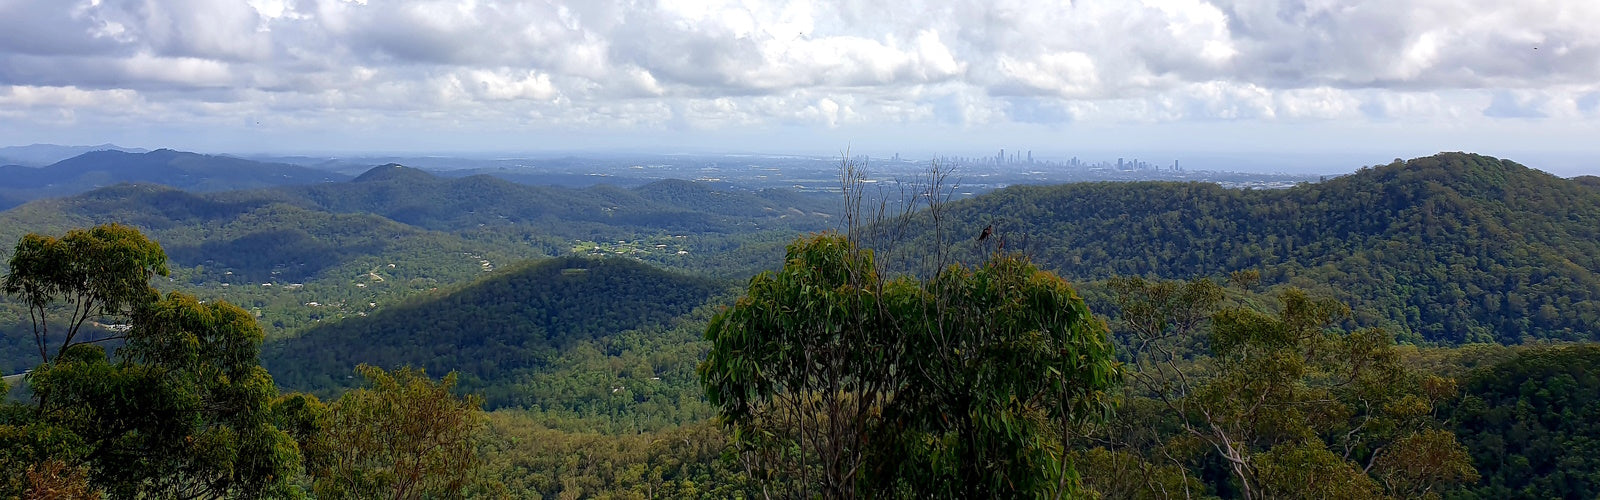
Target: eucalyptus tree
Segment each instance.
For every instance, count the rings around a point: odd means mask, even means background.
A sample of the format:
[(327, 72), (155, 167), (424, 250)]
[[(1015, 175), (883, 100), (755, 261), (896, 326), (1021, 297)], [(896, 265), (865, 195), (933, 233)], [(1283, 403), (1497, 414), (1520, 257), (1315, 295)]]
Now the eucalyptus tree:
[[(30, 308), (42, 364), (27, 376), (32, 401), (7, 403), (0, 413), (0, 464), (8, 470), (48, 471), (28, 484), (0, 483), (1, 494), (36, 496), (51, 478), (84, 478), (87, 488), (119, 498), (293, 497), (299, 494), (289, 481), (300, 471), (300, 454), (293, 439), (273, 425), (269, 403), (278, 394), (270, 376), (257, 362), (263, 334), (250, 313), (225, 302), (205, 303), (183, 294), (158, 295), (148, 281), (167, 272), (163, 249), (131, 227), (112, 224), (72, 231), (60, 239), (29, 233), (18, 244), (3, 284), (7, 294), (20, 297)], [(128, 322), (114, 338), (122, 341), (113, 358), (97, 339), (83, 340), (79, 332), (86, 322), (110, 314)], [(69, 321), (57, 337), (49, 331), (50, 318), (64, 311)]]
[(473, 484), (483, 460), (476, 452), (486, 418), (481, 410), (482, 399), (476, 396), (457, 397), (452, 391), (457, 377), (454, 372), (435, 382), (423, 370), (409, 367), (388, 371), (365, 364), (355, 370), (371, 384), (348, 392), (325, 407), (303, 400), (290, 402), (307, 408), (319, 421), (320, 434), (314, 440), (311, 475), (318, 498), (390, 498), (394, 499), (459, 498)]
[(976, 270), (952, 265), (925, 283), (907, 278), (886, 280), (879, 275), (870, 253), (839, 234), (822, 234), (790, 244), (784, 269), (752, 278), (747, 294), (709, 323), (706, 336), (714, 343), (699, 371), (708, 396), (731, 431), (743, 464), (769, 495), (845, 498), (861, 496), (1050, 496), (1072, 493), (1077, 484), (1072, 466), (1064, 460), (1063, 428), (1105, 417), (1108, 390), (1118, 374), (1106, 333), (1068, 284), (1015, 256), (997, 255)]
[[(1094, 438), (1107, 451), (1134, 455), (1120, 466), (1138, 470), (1106, 470), (1095, 487), (1151, 498), (1175, 498), (1200, 494), (1193, 479), (1208, 475), (1211, 493), (1226, 493), (1243, 498), (1411, 498), (1435, 496), (1450, 485), (1475, 482), (1478, 477), (1464, 448), (1444, 426), (1439, 414), (1441, 404), (1457, 395), (1453, 380), (1417, 372), (1403, 365), (1390, 335), (1378, 328), (1348, 331), (1340, 327), (1351, 311), (1341, 303), (1290, 288), (1279, 291), (1274, 299), (1258, 305), (1257, 295), (1226, 289), (1206, 278), (1185, 282), (1119, 278), (1109, 281), (1120, 313), (1115, 326), (1127, 346), (1128, 381), (1122, 404), (1143, 420), (1100, 430)], [(1253, 282), (1252, 276), (1238, 273), (1230, 279), (1237, 284)], [(1206, 463), (1222, 466), (1222, 478), (1207, 471)], [(1143, 485), (1113, 484), (1129, 480)]]
[[(59, 238), (31, 233), (26, 235), (18, 242), (8, 263), (8, 272), (0, 282), (0, 290), (26, 303), (33, 329), (35, 343), (42, 363), (50, 363), (72, 346), (83, 342), (79, 335), (85, 323), (103, 316), (125, 317), (136, 305), (156, 299), (149, 282), (155, 276), (168, 274), (165, 254), (160, 245), (146, 238), (137, 229), (117, 224), (106, 224), (87, 229), (76, 229)], [(49, 319), (65, 315), (64, 326), (52, 337)], [(97, 342), (122, 337), (112, 335), (90, 341)]]

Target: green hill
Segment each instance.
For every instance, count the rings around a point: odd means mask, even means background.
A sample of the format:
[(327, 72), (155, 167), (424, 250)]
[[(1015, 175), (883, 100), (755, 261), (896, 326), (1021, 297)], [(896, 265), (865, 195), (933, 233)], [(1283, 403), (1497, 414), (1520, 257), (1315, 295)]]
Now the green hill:
[(279, 189), (282, 194), (305, 206), (333, 212), (367, 212), (428, 229), (458, 231), (469, 228), (529, 225), (566, 237), (611, 239), (620, 234), (607, 228), (621, 228), (631, 233), (643, 229), (671, 232), (730, 233), (792, 224), (802, 231), (822, 228), (825, 218), (816, 213), (830, 211), (826, 200), (733, 190), (718, 190), (690, 181), (662, 181), (631, 189), (602, 185), (579, 189), (519, 184), (486, 175), (451, 178), (439, 177), (417, 169), (392, 164), (371, 169), (350, 183), (306, 185)]
[[(489, 177), (440, 178), (418, 170), (392, 165), (374, 168), (355, 181), (212, 193), (195, 193), (151, 184), (120, 184), (65, 198), (38, 200), (0, 213), (0, 259), (7, 258), (11, 245), (27, 232), (62, 234), (68, 230), (112, 222), (135, 226), (162, 245), (173, 263), (173, 279), (157, 284), (164, 289), (180, 289), (206, 299), (228, 300), (255, 312), (271, 339), (317, 324), (373, 312), (411, 295), (456, 286), (527, 259), (569, 254), (628, 256), (673, 269), (741, 279), (781, 261), (783, 247), (795, 234), (826, 228), (823, 203), (807, 197), (784, 198), (784, 193), (716, 190), (693, 182), (678, 187), (697, 195), (678, 199), (649, 199), (632, 190), (600, 185), (583, 189), (525, 186)], [(0, 298), (0, 346), (32, 342), (24, 309)], [(25, 350), (0, 349), (0, 368), (29, 366)], [(728, 207), (761, 207), (759, 216), (741, 215)], [(734, 200), (709, 207), (695, 206), (700, 200)]]
[[(630, 330), (661, 326), (701, 305), (725, 287), (717, 282), (661, 270), (630, 259), (568, 257), (545, 260), (494, 276), (442, 296), (420, 299), (366, 316), (325, 324), (263, 348), (263, 361), (280, 385), (299, 390), (324, 390), (344, 386), (357, 363), (388, 367), (407, 365), (423, 367), (431, 373), (462, 372), (464, 388), (479, 390), (508, 383), (549, 363), (571, 345)], [(490, 390), (490, 405), (505, 405), (504, 390)]]
[(352, 180), (352, 182), (383, 182), (402, 181), (423, 182), (436, 180), (434, 175), (422, 170), (394, 163), (390, 163), (369, 169)]
[(124, 183), (154, 183), (185, 190), (211, 192), (299, 184), (340, 181), (348, 178), (340, 174), (287, 164), (257, 162), (233, 157), (205, 155), (163, 149), (144, 153), (136, 153), (113, 150), (92, 151), (39, 168), (18, 166), (0, 167), (0, 192), (24, 200), (77, 194), (97, 188)]
[(68, 229), (115, 221), (139, 228), (162, 244), (172, 262), (185, 269), (209, 268), (189, 277), (193, 283), (220, 282), (304, 281), (356, 260), (390, 255), (423, 267), (461, 260), (461, 270), (470, 276), (478, 272), (477, 265), (452, 255), (483, 250), (459, 237), (401, 224), (376, 215), (331, 213), (297, 206), (270, 191), (251, 191), (197, 195), (164, 186), (123, 184), (68, 198), (36, 201), (0, 215), (6, 224), (0, 235), (5, 241), (16, 241), (25, 232), (61, 233)]
[[(1563, 179), (1509, 161), (1464, 153), (1447, 153), (1370, 168), (1324, 182), (1282, 190), (1242, 190), (1197, 183), (1091, 183), (1050, 186), (1016, 186), (950, 205), (952, 224), (961, 236), (949, 246), (958, 258), (969, 259), (1004, 240), (1008, 250), (1025, 251), (1043, 266), (1073, 279), (1096, 280), (1119, 274), (1178, 278), (1259, 268), (1267, 284), (1284, 283), (1327, 290), (1356, 307), (1360, 323), (1395, 326), (1409, 339), (1452, 343), (1493, 341), (1512, 344), (1527, 339), (1600, 339), (1600, 193), (1580, 182)], [(981, 245), (971, 240), (986, 224), (994, 224), (998, 237)], [(913, 248), (932, 244), (927, 237), (913, 241)]]
[[(650, 199), (631, 190), (605, 186), (578, 189), (521, 185), (486, 176), (446, 179), (397, 164), (373, 168), (353, 181), (214, 193), (195, 193), (149, 184), (120, 184), (67, 198), (38, 201), (0, 213), (0, 241), (15, 241), (27, 232), (61, 233), (68, 229), (115, 221), (142, 229), (164, 245), (176, 264), (188, 268), (204, 267), (238, 279), (304, 281), (363, 257), (382, 257), (369, 265), (408, 261), (413, 269), (460, 261), (466, 274), (446, 272), (425, 277), (452, 282), (477, 275), (484, 264), (505, 265), (517, 260), (576, 251), (573, 241), (629, 243), (627, 248), (604, 247), (609, 251), (688, 268), (713, 267), (693, 260), (717, 259), (719, 265), (743, 273), (749, 259), (724, 260), (715, 256), (754, 249), (764, 256), (796, 233), (825, 228), (824, 203), (807, 198), (778, 198), (781, 202), (768, 201), (762, 193), (714, 190), (690, 182), (679, 189), (696, 195), (679, 199)], [(641, 243), (645, 238), (666, 240)]]

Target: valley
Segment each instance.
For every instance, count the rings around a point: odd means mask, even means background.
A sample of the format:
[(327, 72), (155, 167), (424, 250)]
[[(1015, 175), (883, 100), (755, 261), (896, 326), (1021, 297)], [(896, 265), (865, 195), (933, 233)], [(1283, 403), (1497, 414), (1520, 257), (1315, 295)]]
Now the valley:
[[(241, 307), (265, 332), (258, 357), (278, 389), (333, 400), (362, 385), (356, 366), (417, 367), (434, 376), (456, 373), (454, 391), (480, 398), (492, 433), (481, 442), (490, 468), (485, 480), (513, 495), (561, 495), (582, 480), (594, 494), (653, 488), (709, 495), (751, 487), (751, 478), (717, 457), (729, 443), (713, 420), (720, 412), (703, 387), (709, 321), (757, 289), (752, 276), (792, 265), (797, 238), (845, 229), (840, 196), (734, 183), (667, 179), (629, 185), (539, 186), (481, 173), (461, 177), (388, 163), (355, 174), (261, 186), (233, 178), (168, 187), (157, 177), (29, 201), (0, 212), (0, 241), (113, 223), (131, 226), (161, 245), (172, 271), (153, 286)], [(854, 229), (888, 274), (927, 280), (950, 265), (979, 269), (996, 256), (1013, 255), (1067, 281), (1109, 332), (1120, 363), (1145, 374), (1129, 289), (1155, 297), (1158, 284), (1210, 279), (1227, 285), (1201, 319), (1235, 309), (1285, 315), (1298, 289), (1349, 308), (1326, 319), (1330, 340), (1382, 332), (1373, 362), (1426, 383), (1446, 374), (1466, 395), (1426, 394), (1431, 428), (1453, 426), (1479, 476), (1438, 479), (1451, 498), (1482, 498), (1515, 485), (1535, 484), (1538, 491), (1592, 491), (1600, 482), (1580, 479), (1568, 490), (1547, 474), (1595, 474), (1593, 465), (1560, 465), (1534, 448), (1506, 451), (1495, 443), (1507, 417), (1482, 401), (1527, 398), (1503, 384), (1552, 376), (1550, 359), (1586, 359), (1600, 335), (1600, 193), (1591, 177), (1564, 179), (1506, 160), (1462, 153), (1443, 153), (1280, 189), (1240, 189), (1207, 182), (1133, 181), (1019, 185), (977, 192)], [(1149, 454), (1178, 444), (1160, 438), (1094, 435), (1120, 447), (1073, 450), (1088, 487), (1109, 491), (1132, 486), (1090, 472), (1132, 467), (1227, 498), (1230, 482), (1198, 455), (1172, 470)], [(26, 308), (9, 296), (0, 305), (0, 371), (17, 374), (38, 364)], [(1131, 383), (1120, 387), (1120, 425), (1170, 426), (1156, 406), (1161, 394)], [(1181, 371), (1203, 374), (1219, 369), (1201, 339), (1175, 346)], [(1536, 478), (1487, 458), (1508, 453), (1544, 461)], [(1539, 440), (1588, 439), (1593, 430), (1547, 423)], [(551, 453), (610, 456), (614, 463), (573, 470)], [(1597, 387), (1592, 362), (1566, 375), (1576, 387)], [(1595, 411), (1592, 399), (1541, 406), (1541, 411)], [(616, 477), (618, 467), (650, 467), (657, 476)], [(1401, 417), (1349, 406), (1367, 419)], [(696, 481), (717, 481), (717, 489), (691, 489)], [(1152, 288), (1129, 288), (1127, 279), (1148, 280)], [(1300, 384), (1322, 391), (1315, 376)], [(974, 240), (985, 226), (994, 236)]]

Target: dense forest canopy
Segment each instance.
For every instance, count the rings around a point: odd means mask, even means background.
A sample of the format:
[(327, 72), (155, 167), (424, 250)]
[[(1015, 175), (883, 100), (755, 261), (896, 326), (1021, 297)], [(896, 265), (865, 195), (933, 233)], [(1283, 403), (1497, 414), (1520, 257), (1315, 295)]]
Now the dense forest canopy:
[[(1463, 153), (1445, 153), (1361, 170), (1353, 174), (1283, 190), (1240, 190), (1199, 183), (1084, 183), (1049, 186), (1015, 186), (949, 206), (953, 228), (981, 228), (991, 223), (1012, 248), (1031, 256), (1040, 265), (1075, 280), (1097, 280), (1117, 275), (1162, 277), (1221, 276), (1234, 271), (1259, 269), (1266, 284), (1288, 284), (1325, 291), (1352, 305), (1357, 323), (1395, 328), (1404, 340), (1454, 344), (1474, 342), (1519, 343), (1529, 339), (1600, 340), (1600, 191), (1505, 160)], [(950, 250), (969, 254), (977, 250), (970, 243), (958, 242)], [(931, 243), (925, 238), (912, 241), (913, 248)]]
[[(1600, 192), (1592, 178), (1560, 179), (1503, 159), (1448, 152), (1281, 190), (1240, 190), (1199, 183), (1106, 183), (1011, 187), (847, 235), (901, 228), (907, 238), (869, 249), (881, 279), (819, 285), (806, 280), (852, 272), (842, 259), (783, 257), (784, 244), (824, 241), (796, 236), (840, 224), (832, 203), (792, 192), (733, 190), (684, 181), (579, 189), (521, 186), (485, 176), (445, 178), (402, 166), (381, 166), (352, 181), (208, 194), (150, 185), (122, 185), (0, 211), (0, 236), (14, 241), (117, 221), (152, 237), (171, 272), (146, 274), (153, 294), (84, 323), (87, 336), (42, 365), (32, 336), (23, 294), (0, 300), (0, 366), (20, 388), (0, 413), (0, 463), (23, 474), (0, 482), (0, 497), (48, 487), (83, 493), (161, 495), (175, 491), (326, 498), (406, 490), (436, 496), (746, 497), (808, 489), (833, 498), (860, 493), (965, 492), (1073, 491), (1108, 498), (1591, 498), (1600, 493), (1596, 339), (1600, 339)], [(1066, 376), (1046, 333), (1069, 331), (1109, 342), (1072, 360), (1116, 360), (1114, 377), (1090, 377), (1093, 393), (1064, 397), (1039, 381)], [(1076, 281), (1064, 311), (1090, 308), (1062, 331), (1055, 317), (1023, 314), (1048, 296), (1054, 274)], [(409, 431), (449, 437), (437, 453), (411, 456), (386, 441)], [(133, 465), (130, 434), (198, 444), (159, 448), (159, 460)], [(149, 419), (97, 426), (132, 408), (154, 408)], [(859, 391), (869, 374), (903, 399)], [(870, 426), (824, 429), (840, 414)], [(764, 343), (718, 345), (753, 330)], [(259, 457), (247, 474), (227, 457)], [(821, 411), (866, 402), (856, 414)], [(957, 264), (922, 273), (928, 260)], [(151, 471), (186, 470), (176, 481)], [(885, 460), (911, 452), (926, 461)], [(1023, 302), (987, 302), (990, 293)]]
[[(489, 407), (531, 404), (512, 383), (537, 368), (545, 368), (579, 343), (625, 331), (663, 327), (702, 304), (724, 288), (713, 281), (656, 269), (640, 262), (618, 258), (565, 257), (545, 260), (500, 274), (444, 296), (395, 305), (366, 316), (320, 325), (268, 346), (262, 360), (283, 387), (325, 393), (344, 386), (345, 375), (362, 363), (380, 366), (416, 366), (436, 373), (459, 372), (466, 389), (489, 394)], [(638, 378), (657, 377), (656, 373), (637, 373)]]

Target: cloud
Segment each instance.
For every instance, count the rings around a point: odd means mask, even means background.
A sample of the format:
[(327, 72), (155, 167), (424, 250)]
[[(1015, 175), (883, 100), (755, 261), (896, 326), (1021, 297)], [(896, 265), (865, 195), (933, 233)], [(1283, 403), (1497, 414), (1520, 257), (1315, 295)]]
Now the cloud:
[(82, 96), (126, 96), (165, 119), (208, 123), (227, 113), (279, 113), (305, 120), (410, 118), (448, 121), (479, 120), (531, 127), (684, 127), (692, 129), (797, 125), (831, 127), (870, 124), (952, 124), (970, 128), (997, 124), (1132, 123), (1183, 121), (1595, 120), (1600, 83), (1600, 2), (1561, 0), (1081, 0), (908, 0), (891, 4), (857, 0), (11, 0), (0, 3), (0, 92), (31, 103), (88, 113), (126, 113), (115, 99)]
[(1485, 116), (1497, 118), (1543, 118), (1548, 115), (1540, 109), (1546, 104), (1545, 100), (1538, 96), (1506, 91), (1498, 91), (1493, 94), (1492, 102), (1482, 111)]
[(1582, 95), (1575, 100), (1576, 109), (1583, 113), (1593, 115), (1600, 111), (1600, 91), (1592, 91)]

